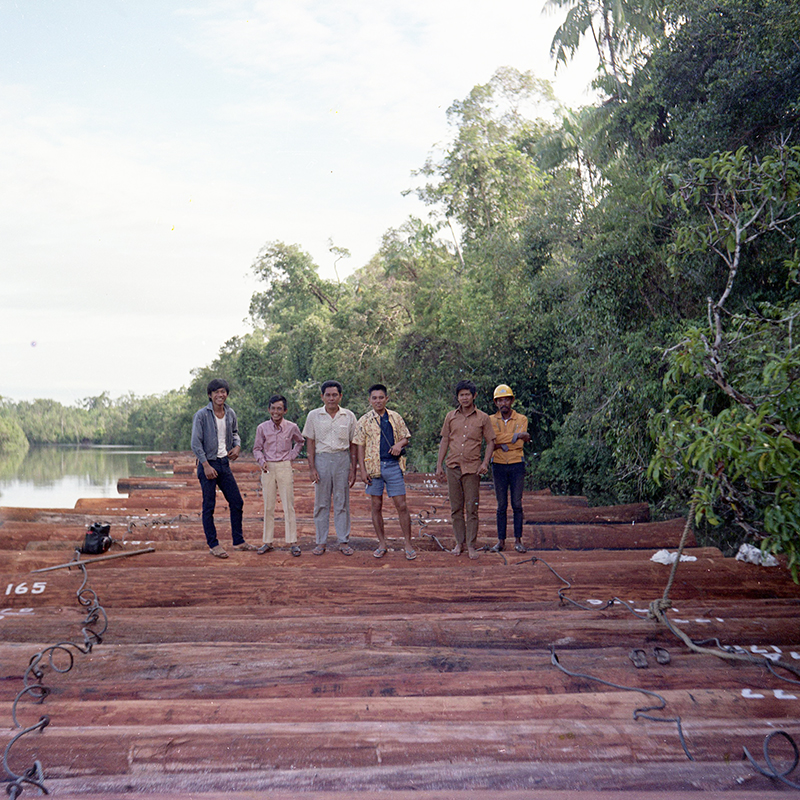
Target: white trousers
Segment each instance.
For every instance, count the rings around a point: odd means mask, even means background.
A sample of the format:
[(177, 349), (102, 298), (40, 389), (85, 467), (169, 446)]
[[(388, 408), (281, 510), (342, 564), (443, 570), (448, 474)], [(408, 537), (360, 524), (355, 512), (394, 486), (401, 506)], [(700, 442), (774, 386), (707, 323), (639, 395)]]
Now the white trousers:
[(297, 529), (294, 505), (292, 464), (289, 460), (278, 462), (267, 462), (269, 472), (261, 472), (261, 478), (264, 500), (264, 515), (263, 542), (272, 544), (274, 537), (276, 499), (279, 492), (284, 514), (285, 530), (285, 540), (287, 544), (297, 543)]

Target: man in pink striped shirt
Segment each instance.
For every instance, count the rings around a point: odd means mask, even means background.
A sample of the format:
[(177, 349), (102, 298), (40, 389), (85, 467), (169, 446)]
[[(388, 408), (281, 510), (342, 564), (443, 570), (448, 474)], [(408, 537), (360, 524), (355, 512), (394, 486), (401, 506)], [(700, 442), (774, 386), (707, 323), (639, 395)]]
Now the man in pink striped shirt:
[(253, 453), (262, 470), (261, 478), (264, 500), (264, 515), (263, 544), (257, 551), (260, 555), (273, 550), (276, 496), (279, 492), (284, 513), (285, 529), (285, 543), (291, 545), (292, 556), (298, 556), (302, 553), (297, 543), (297, 530), (294, 506), (292, 461), (296, 459), (305, 441), (296, 423), (284, 419), (288, 407), (286, 398), (280, 395), (274, 395), (269, 400), (270, 419), (257, 426)]

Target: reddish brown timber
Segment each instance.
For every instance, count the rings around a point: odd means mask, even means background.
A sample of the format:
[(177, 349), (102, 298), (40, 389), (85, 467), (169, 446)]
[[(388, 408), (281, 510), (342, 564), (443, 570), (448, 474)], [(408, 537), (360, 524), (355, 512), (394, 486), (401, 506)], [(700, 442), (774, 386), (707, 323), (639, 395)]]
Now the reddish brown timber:
[[(223, 604), (343, 603), (358, 598), (363, 603), (498, 602), (520, 602), (552, 599), (563, 584), (539, 562), (518, 567), (459, 561), (448, 554), (421, 553), (415, 562), (400, 560), (376, 562), (370, 553), (361, 551), (346, 559), (335, 551), (320, 558), (291, 559), (287, 554), (281, 569), (269, 569), (269, 560), (252, 553), (234, 553), (223, 563), (205, 554), (206, 566), (164, 567), (143, 572), (107, 564), (92, 571), (93, 585), (110, 607), (128, 607), (202, 605), (210, 595)], [(684, 563), (670, 595), (676, 603), (688, 598), (741, 599), (800, 596), (800, 589), (781, 568), (769, 574), (731, 559), (705, 559)], [(640, 560), (576, 560), (582, 553), (569, 553), (570, 560), (552, 561), (562, 578), (573, 583), (568, 596), (604, 601), (613, 597), (658, 597), (666, 579), (665, 567), (650, 562), (645, 553)], [(61, 604), (68, 602), (69, 582), (57, 574), (49, 581), (47, 592), (23, 601), (26, 605)], [(9, 586), (29, 577), (25, 574), (3, 574), (1, 586)], [(429, 581), (422, 567), (429, 561), (438, 565), (436, 582)], [(9, 606), (17, 597), (10, 592)]]
[(117, 482), (117, 492), (121, 494), (137, 491), (146, 491), (158, 489), (189, 488), (190, 482), (186, 476), (133, 476), (135, 477), (120, 478)]
[[(244, 566), (267, 569), (362, 569), (370, 574), (381, 575), (389, 571), (401, 570), (416, 573), (421, 569), (493, 568), (499, 570), (517, 570), (544, 569), (544, 563), (578, 568), (585, 564), (594, 569), (607, 562), (609, 568), (626, 563), (655, 567), (654, 574), (663, 573), (666, 581), (669, 567), (649, 561), (655, 548), (647, 551), (598, 549), (591, 551), (565, 550), (519, 554), (512, 550), (501, 555), (482, 551), (476, 561), (439, 550), (430, 540), (415, 536), (413, 540), (419, 554), (417, 562), (408, 562), (404, 556), (403, 540), (398, 537), (387, 536), (389, 551), (382, 559), (374, 559), (375, 540), (371, 538), (350, 538), (356, 553), (345, 559), (334, 548), (319, 557), (305, 558), (314, 544), (310, 536), (299, 541), (305, 556), (299, 559), (291, 556), (282, 540), (275, 542), (275, 550), (266, 554), (230, 552), (227, 567), (233, 558)], [(146, 543), (155, 547), (160, 555), (148, 563), (149, 568), (179, 567), (212, 569), (226, 566), (217, 560), (212, 560), (201, 534), (185, 538), (185, 527), (177, 525), (132, 530), (132, 536), (150, 536)], [(71, 544), (68, 539), (59, 547), (41, 547), (34, 543), (22, 550), (0, 550), (0, 569), (31, 570), (60, 563), (61, 555)], [(683, 553), (709, 564), (725, 561), (718, 548), (687, 548)], [(744, 572), (753, 576), (785, 579), (787, 574), (784, 568), (758, 568), (751, 565), (741, 565), (747, 567)], [(141, 540), (122, 538), (108, 552), (136, 549)]]
[[(525, 526), (523, 540), (526, 546), (541, 549), (564, 549), (637, 548), (658, 549), (677, 546), (682, 530), (680, 520), (656, 523), (640, 523), (632, 525), (587, 525)], [(116, 516), (105, 513), (93, 517), (111, 523), (111, 536), (118, 540), (161, 539), (165, 541), (191, 540), (203, 544), (204, 539), (197, 509), (191, 506), (182, 510), (173, 508), (115, 511)], [(4, 524), (0, 549), (22, 549), (32, 542), (53, 541), (80, 542), (86, 529), (73, 518), (60, 517), (57, 521), (9, 522)], [(454, 539), (449, 521), (438, 518), (421, 528), (413, 499), (409, 504), (412, 514), (412, 530), (419, 546), (439, 549), (430, 535), (436, 536), (445, 546), (452, 545)], [(366, 540), (365, 546), (375, 544), (374, 533), (368, 513), (363, 508), (363, 516), (352, 515), (352, 537)], [(262, 532), (261, 508), (245, 507), (245, 537), (252, 540), (260, 540)], [(310, 512), (306, 515), (299, 513), (298, 530), (301, 540), (314, 541), (314, 526)], [(479, 527), (479, 543), (490, 547), (496, 542), (494, 523), (484, 518)], [(388, 537), (399, 536), (400, 530), (396, 516), (388, 512), (384, 515)], [(276, 515), (277, 525), (276, 535), (281, 539), (283, 535), (283, 517), (280, 509)], [(227, 521), (224, 508), (218, 526), (221, 533), (225, 530)], [(695, 537), (691, 534), (688, 546), (693, 546)], [(516, 556), (510, 546), (506, 556)]]
[[(222, 771), (189, 778), (182, 773), (144, 772), (135, 775), (111, 776), (56, 780), (50, 784), (57, 793), (78, 800), (96, 800), (99, 790), (105, 800), (130, 800), (132, 792), (142, 792), (151, 800), (184, 800), (192, 790), (204, 800), (260, 800), (267, 791), (271, 800), (384, 800), (390, 790), (392, 800), (574, 800), (618, 800), (635, 791), (637, 800), (696, 800), (698, 791), (703, 790), (703, 800), (730, 800), (730, 788), (736, 788), (736, 800), (775, 800), (775, 792), (768, 779), (758, 775), (746, 764), (675, 764), (670, 762), (648, 765), (626, 765), (582, 763), (562, 764), (541, 762), (534, 765), (521, 764), (416, 765), (412, 767), (373, 767), (355, 772), (347, 769), (227, 772)], [(659, 791), (647, 791), (641, 787), (660, 785)], [(544, 785), (573, 788), (540, 788)], [(445, 783), (452, 788), (440, 789)], [(742, 791), (741, 784), (751, 788)]]
[[(599, 613), (548, 603), (532, 603), (491, 612), (470, 606), (463, 614), (448, 613), (445, 607), (433, 614), (411, 606), (384, 608), (353, 603), (340, 607), (340, 613), (332, 617), (329, 608), (301, 609), (277, 606), (267, 610), (257, 605), (252, 602), (234, 610), (229, 606), (150, 609), (149, 613), (127, 609), (110, 609), (110, 636), (115, 643), (217, 641), (261, 641), (302, 647), (326, 644), (352, 646), (507, 648), (516, 650), (555, 644), (566, 649), (601, 647), (635, 647), (658, 644), (682, 650), (685, 646), (662, 625), (635, 616), (620, 605)], [(723, 645), (734, 645), (796, 663), (800, 654), (795, 614), (798, 606), (787, 603), (779, 610), (772, 608), (772, 616), (733, 616), (708, 618), (685, 608), (670, 618), (679, 629), (698, 640), (719, 639)], [(63, 625), (76, 625), (82, 619), (77, 606), (42, 606), (30, 595), (25, 606), (22, 602), (2, 608), (3, 637), (10, 642), (37, 642), (64, 637)], [(445, 661), (442, 668), (457, 670), (458, 664)], [(77, 578), (71, 588), (77, 589)]]
[[(561, 644), (543, 641), (495, 641), (491, 647), (477, 639), (448, 646), (417, 636), (413, 643), (366, 641), (358, 630), (323, 630), (319, 644), (302, 635), (296, 642), (282, 636), (264, 640), (122, 644), (113, 632), (87, 656), (76, 656), (76, 664), (69, 676), (49, 672), (45, 681), (55, 697), (91, 700), (172, 699), (203, 698), (310, 697), (325, 696), (348, 697), (460, 696), (485, 695), (604, 693), (617, 691), (582, 676), (591, 676), (628, 687), (651, 691), (715, 689), (737, 691), (747, 701), (738, 708), (768, 708), (769, 716), (797, 716), (798, 695), (793, 686), (769, 671), (763, 663), (733, 663), (715, 656), (691, 652), (676, 641), (648, 638), (645, 630), (629, 630), (627, 638), (609, 624), (604, 629), (612, 632), (609, 647), (589, 647), (575, 639)], [(3, 700), (11, 700), (22, 686), (21, 677), (39, 642), (1, 643), (3, 678), (0, 691)], [(640, 646), (649, 657), (650, 668), (638, 671), (628, 658), (631, 646)], [(655, 645), (668, 648), (673, 660), (664, 667), (654, 661), (652, 650)], [(579, 677), (567, 676), (551, 664), (551, 647), (555, 647), (560, 663)], [(788, 662), (800, 648), (783, 649)], [(69, 626), (64, 619), (61, 642)], [(631, 694), (631, 704), (644, 699)], [(447, 625), (436, 631), (445, 634)]]
[(525, 524), (552, 523), (619, 523), (648, 522), (650, 518), (649, 507), (646, 503), (636, 503), (626, 505), (605, 507), (573, 508), (539, 512), (533, 504), (524, 504), (525, 518)]
[[(678, 548), (686, 523), (684, 517), (667, 521), (655, 522), (643, 522), (632, 524), (572, 524), (550, 525), (531, 524), (524, 529), (523, 540), (528, 548), (546, 550), (567, 549), (571, 550), (608, 548), (621, 549), (649, 549)], [(696, 547), (697, 543), (693, 531), (690, 531), (687, 541), (687, 547)]]
[[(49, 726), (45, 737), (20, 740), (13, 755), (24, 763), (38, 758), (48, 765), (48, 774), (54, 778), (117, 774), (124, 765), (133, 773), (150, 766), (168, 772), (207, 772), (209, 763), (244, 771), (253, 769), (362, 768), (440, 762), (470, 763), (489, 761), (500, 763), (549, 762), (564, 763), (581, 759), (619, 763), (678, 761), (684, 754), (674, 725), (643, 720), (608, 720), (600, 716), (587, 721), (557, 719), (492, 722), (424, 722), (319, 721), (312, 719), (288, 723), (266, 721), (250, 723), (163, 725), (154, 728), (146, 724), (110, 726), (94, 729)], [(706, 720), (693, 722), (685, 732), (695, 760), (722, 763), (760, 740), (776, 726), (771, 720), (747, 722)], [(0, 734), (0, 745), (8, 737)]]
[[(588, 786), (637, 791), (754, 786), (752, 768), (738, 761), (745, 744), (756, 754), (766, 730), (797, 730), (797, 691), (766, 668), (766, 656), (800, 663), (797, 621), (800, 593), (784, 567), (764, 569), (726, 559), (714, 548), (691, 548), (697, 561), (680, 565), (668, 617), (690, 636), (744, 648), (762, 661), (732, 664), (712, 655), (693, 653), (664, 626), (645, 618), (648, 602), (661, 596), (670, 568), (649, 561), (652, 550), (676, 546), (684, 523), (610, 522), (632, 510), (589, 509), (584, 499), (525, 494), (524, 505), (534, 522), (523, 531), (532, 553), (481, 554), (477, 562), (444, 553), (419, 528), (453, 544), (446, 489), (422, 474), (407, 480), (418, 559), (405, 561), (394, 508), (384, 506), (392, 550), (375, 560), (369, 501), (359, 483), (351, 495), (353, 556), (311, 556), (313, 490), (304, 464), (294, 465), (302, 558), (282, 550), (280, 512), (276, 550), (264, 556), (230, 551), (226, 503), (218, 501), (218, 528), (231, 557), (223, 562), (208, 555), (199, 520), (200, 497), (192, 454), (169, 454), (177, 474), (128, 481), (129, 497), (89, 502), (75, 509), (11, 513), (0, 531), (0, 631), (0, 720), (10, 734), (9, 706), (32, 654), (53, 641), (81, 640), (84, 614), (74, 594), (83, 577), (77, 570), (31, 575), (30, 570), (65, 562), (91, 521), (109, 521), (120, 549), (156, 542), (146, 565), (132, 559), (88, 565), (89, 584), (110, 616), (105, 638), (66, 675), (46, 670), (47, 708), (25, 707), (24, 714), (50, 713), (53, 723), (18, 752), (28, 757), (36, 750), (59, 792), (122, 790), (139, 795), (168, 787), (179, 794), (246, 787), (256, 793), (331, 788), (331, 797), (369, 796), (376, 790), (441, 790), (449, 800), (466, 787), (496, 800), (505, 789), (559, 788), (585, 792)], [(701, 763), (690, 764), (682, 752), (675, 725), (631, 719), (647, 697), (598, 684), (582, 674), (662, 694), (668, 702), (664, 715), (682, 715), (689, 745)], [(233, 466), (245, 497), (245, 536), (256, 545), (261, 537), (262, 500), (257, 467), (247, 455)], [(481, 485), (480, 544), (493, 545), (495, 499), (490, 483)], [(628, 656), (633, 647), (644, 650), (650, 667), (637, 671)], [(568, 677), (551, 664), (551, 646), (565, 667), (580, 674)], [(656, 664), (654, 647), (670, 651), (670, 664)], [(615, 595), (633, 608), (638, 617), (621, 604), (603, 607)], [(583, 608), (559, 601), (559, 588)]]
[[(159, 700), (74, 700), (58, 697), (48, 704), (56, 723), (61, 727), (102, 726), (137, 726), (146, 721), (149, 726), (206, 724), (227, 725), (238, 723), (255, 724), (262, 722), (304, 722), (311, 718), (333, 722), (509, 722), (525, 720), (573, 720), (590, 721), (597, 718), (629, 722), (642, 696), (636, 693), (609, 690), (598, 693), (584, 692), (577, 694), (514, 694), (339, 697), (318, 694), (311, 702), (301, 697), (209, 699), (195, 696), (163, 702)], [(739, 690), (695, 688), (688, 690), (660, 689), (669, 714), (685, 717), (688, 728), (697, 720), (730, 721), (744, 718), (777, 723), (791, 718), (791, 701), (777, 698), (768, 689), (763, 699), (748, 699)], [(4, 727), (12, 721), (0, 718)]]

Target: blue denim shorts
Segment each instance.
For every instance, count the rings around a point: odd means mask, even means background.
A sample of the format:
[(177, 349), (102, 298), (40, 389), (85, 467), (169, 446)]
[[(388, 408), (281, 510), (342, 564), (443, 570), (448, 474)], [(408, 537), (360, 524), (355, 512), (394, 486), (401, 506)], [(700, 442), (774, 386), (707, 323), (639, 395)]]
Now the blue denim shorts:
[(389, 461), (381, 460), (381, 473), (380, 477), (372, 477), (372, 482), (366, 486), (366, 494), (374, 496), (382, 496), (385, 485), (387, 495), (390, 497), (405, 495), (406, 491), (402, 472), (398, 461), (393, 459)]

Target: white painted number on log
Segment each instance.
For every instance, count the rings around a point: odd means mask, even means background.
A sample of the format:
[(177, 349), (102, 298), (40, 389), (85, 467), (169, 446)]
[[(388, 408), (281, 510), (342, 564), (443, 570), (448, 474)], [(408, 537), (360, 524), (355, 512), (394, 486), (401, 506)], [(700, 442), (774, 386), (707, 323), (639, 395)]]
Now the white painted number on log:
[(34, 582), (29, 589), (28, 584), (25, 582), (18, 584), (8, 583), (5, 593), (6, 596), (13, 594), (20, 595), (26, 594), (29, 592), (32, 594), (40, 594), (44, 592), (46, 587), (46, 581), (42, 581), (38, 582)]

